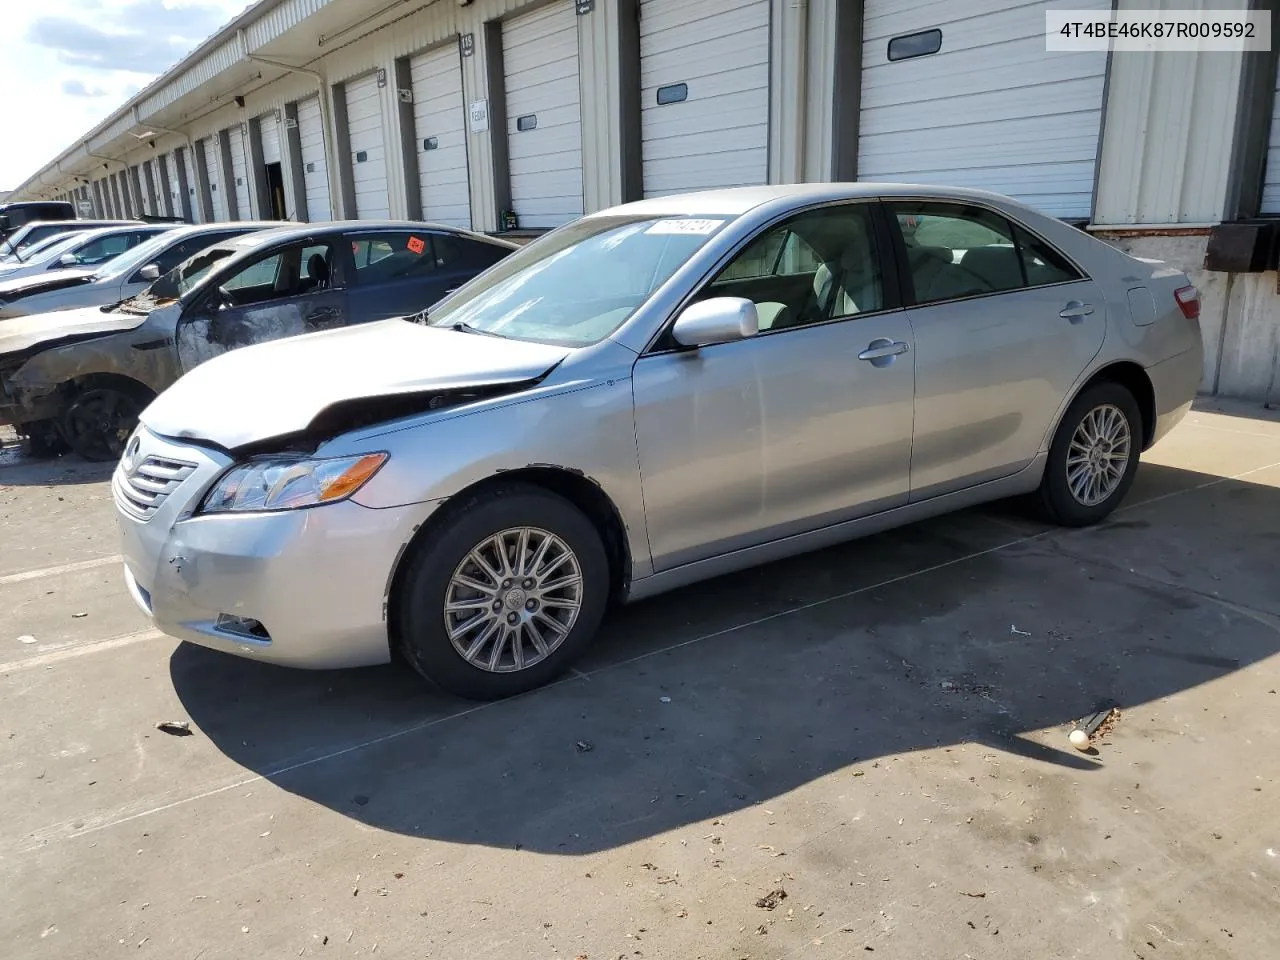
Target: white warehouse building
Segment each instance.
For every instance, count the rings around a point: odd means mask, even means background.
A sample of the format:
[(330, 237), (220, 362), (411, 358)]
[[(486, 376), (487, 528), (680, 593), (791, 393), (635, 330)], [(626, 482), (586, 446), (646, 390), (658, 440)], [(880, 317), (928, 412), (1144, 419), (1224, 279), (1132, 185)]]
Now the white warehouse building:
[(835, 180), (931, 182), (996, 189), (1090, 230), (1136, 254), (1169, 260), (1188, 271), (1202, 289), (1206, 392), (1279, 400), (1280, 312), (1275, 217), (1280, 218), (1280, 104), (1275, 52), (1050, 53), (1045, 50), (1046, 9), (1272, 9), (1273, 31), (1280, 23), (1273, 0), (873, 0), (260, 0), (14, 191), (11, 199), (68, 198), (95, 215), (180, 217), (193, 222), (234, 219), (419, 218), (491, 232), (526, 234), (556, 227), (585, 213), (641, 197), (740, 184)]

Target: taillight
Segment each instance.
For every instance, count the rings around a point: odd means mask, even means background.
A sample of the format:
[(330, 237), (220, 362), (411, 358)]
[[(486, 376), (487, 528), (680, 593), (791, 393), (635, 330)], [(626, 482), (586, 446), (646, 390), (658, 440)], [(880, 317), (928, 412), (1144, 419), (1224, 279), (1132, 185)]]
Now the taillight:
[(1200, 301), (1198, 289), (1193, 285), (1187, 285), (1176, 290), (1174, 295), (1180, 309), (1185, 318), (1192, 320), (1198, 319), (1200, 315)]

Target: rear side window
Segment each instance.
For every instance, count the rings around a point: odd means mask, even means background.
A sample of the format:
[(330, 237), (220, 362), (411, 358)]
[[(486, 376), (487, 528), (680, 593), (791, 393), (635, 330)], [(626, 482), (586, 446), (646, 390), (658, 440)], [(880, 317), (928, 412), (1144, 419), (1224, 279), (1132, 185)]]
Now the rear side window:
[(440, 269), (481, 271), (504, 259), (511, 251), (505, 247), (448, 234), (437, 233), (432, 235), (437, 265)]
[(419, 233), (403, 233), (387, 232), (352, 235), (351, 240), (355, 271), (355, 285), (364, 286), (426, 276), (437, 268), (437, 260), (431, 235), (426, 231)]
[(1003, 292), (1080, 279), (1080, 272), (1046, 242), (990, 210), (961, 203), (898, 201), (887, 205), (905, 241), (908, 272), (918, 304)]

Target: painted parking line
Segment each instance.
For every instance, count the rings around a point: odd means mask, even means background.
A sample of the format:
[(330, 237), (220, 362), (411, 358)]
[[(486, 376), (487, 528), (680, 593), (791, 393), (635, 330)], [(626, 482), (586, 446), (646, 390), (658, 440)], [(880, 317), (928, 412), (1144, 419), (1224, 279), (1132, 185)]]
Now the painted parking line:
[(121, 555), (111, 555), (92, 559), (36, 569), (0, 576), (0, 586), (63, 575), (75, 572), (122, 563), (123, 559)]
[(131, 633), (97, 640), (70, 642), (64, 645), (30, 657), (6, 662), (0, 662), (0, 676), (47, 666), (87, 654), (112, 650), (149, 640), (158, 639), (165, 636), (161, 631), (151, 628)]

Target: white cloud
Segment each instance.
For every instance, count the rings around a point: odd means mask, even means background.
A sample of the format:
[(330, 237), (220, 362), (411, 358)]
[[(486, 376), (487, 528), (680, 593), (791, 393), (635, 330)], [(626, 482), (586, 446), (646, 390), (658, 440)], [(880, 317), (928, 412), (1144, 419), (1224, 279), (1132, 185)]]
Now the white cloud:
[(32, 175), (163, 71), (174, 64), (248, 5), (248, 0), (43, 0), (37, 5), (10, 5), (5, 11), (6, 56), (0, 59), (0, 89), (22, 94), (5, 98), (6, 127), (15, 133), (10, 148), (0, 152), (0, 189), (12, 189)]

